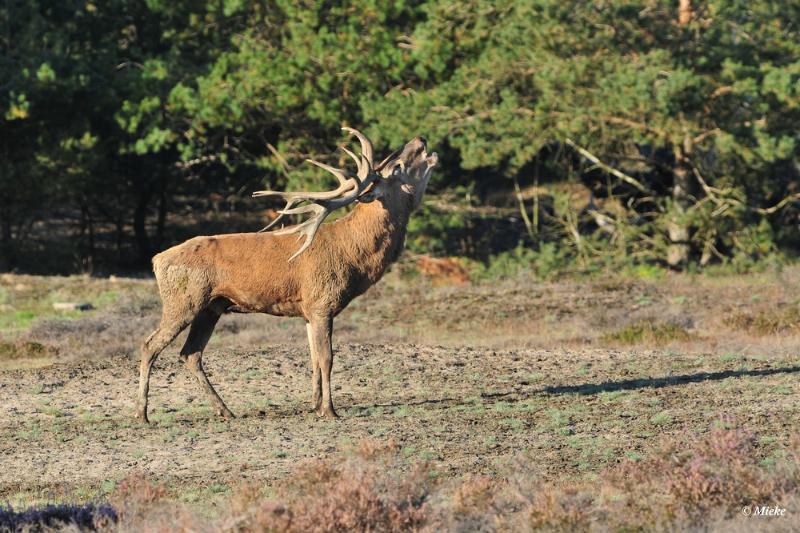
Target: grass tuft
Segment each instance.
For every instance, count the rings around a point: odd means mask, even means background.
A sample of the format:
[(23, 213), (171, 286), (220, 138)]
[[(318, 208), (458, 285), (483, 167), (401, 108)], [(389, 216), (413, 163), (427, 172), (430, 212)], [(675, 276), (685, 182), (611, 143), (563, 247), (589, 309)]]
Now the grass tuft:
[(771, 335), (800, 329), (800, 307), (796, 306), (789, 306), (757, 312), (744, 311), (730, 314), (724, 319), (724, 323), (731, 328), (737, 330), (744, 330), (751, 334), (761, 336)]
[(601, 337), (601, 341), (606, 342), (611, 342), (623, 344), (638, 344), (643, 343), (661, 345), (676, 341), (685, 341), (689, 340), (693, 337), (683, 326), (673, 322), (666, 322), (648, 319), (639, 321), (614, 331), (605, 334)]
[(0, 340), (0, 359), (35, 359), (53, 357), (59, 354), (57, 349), (35, 341), (22, 341), (10, 342)]

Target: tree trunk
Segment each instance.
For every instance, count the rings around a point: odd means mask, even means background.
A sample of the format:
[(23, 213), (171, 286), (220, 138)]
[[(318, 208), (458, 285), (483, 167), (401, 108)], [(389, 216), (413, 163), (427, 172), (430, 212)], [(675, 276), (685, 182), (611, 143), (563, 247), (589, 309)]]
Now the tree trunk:
[(690, 242), (690, 228), (686, 220), (686, 214), (691, 205), (694, 191), (691, 167), (688, 157), (691, 152), (691, 143), (687, 139), (682, 147), (675, 147), (675, 160), (673, 170), (673, 178), (672, 195), (673, 205), (669, 217), (667, 227), (670, 244), (667, 253), (667, 263), (674, 268), (684, 268), (688, 263), (691, 251)]
[(15, 253), (10, 220), (4, 216), (0, 221), (0, 271), (10, 271), (15, 265)]
[[(689, 158), (692, 151), (692, 141), (687, 135), (682, 145), (674, 148), (675, 160), (673, 170), (673, 179), (672, 196), (673, 204), (667, 227), (670, 244), (667, 253), (667, 263), (674, 268), (682, 268), (687, 265), (690, 257), (690, 229), (686, 221), (686, 213), (691, 205), (693, 179)], [(679, 25), (684, 26), (690, 23), (694, 15), (693, 6), (691, 0), (680, 0), (679, 4), (678, 21)]]
[(82, 238), (86, 239), (86, 248), (83, 253), (82, 262), (82, 268), (85, 273), (91, 274), (93, 270), (95, 255), (95, 246), (94, 223), (88, 204), (83, 204), (81, 208), (82, 215), (81, 220), (81, 230)]
[(680, 0), (679, 5), (679, 15), (678, 19), (679, 25), (683, 26), (689, 23), (692, 19), (694, 15), (694, 12), (691, 0)]

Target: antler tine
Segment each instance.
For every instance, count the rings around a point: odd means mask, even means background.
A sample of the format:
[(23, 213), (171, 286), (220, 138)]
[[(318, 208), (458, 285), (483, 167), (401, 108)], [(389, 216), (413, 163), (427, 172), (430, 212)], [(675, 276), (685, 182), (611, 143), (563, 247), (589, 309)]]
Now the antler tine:
[(297, 201), (297, 199), (288, 199), (286, 204), (282, 210), (278, 211), (278, 216), (274, 219), (266, 226), (257, 232), (263, 232), (267, 231), (274, 226), (287, 214), (286, 211), (290, 209)]
[[(286, 215), (314, 213), (309, 219), (299, 224), (274, 231), (275, 235), (297, 234), (304, 239), (302, 246), (288, 259), (291, 261), (307, 249), (311, 244), (324, 219), (333, 211), (355, 202), (364, 191), (380, 177), (373, 171), (373, 147), (370, 141), (357, 130), (350, 128), (342, 128), (358, 138), (361, 144), (361, 154), (357, 155), (345, 147), (341, 147), (344, 152), (355, 161), (358, 168), (357, 177), (347, 174), (342, 170), (311, 159), (306, 161), (335, 175), (339, 182), (339, 187), (334, 190), (325, 192), (287, 192), (267, 190), (254, 192), (252, 197), (279, 196), (285, 200), (286, 204), (277, 217), (261, 231), (268, 230), (277, 224)], [(294, 207), (301, 202), (311, 202), (307, 205)]]
[(340, 149), (346, 153), (351, 159), (353, 159), (356, 164), (356, 165), (360, 167), (361, 163), (361, 159), (353, 152), (346, 147), (344, 146), (339, 146), (339, 150)]
[(333, 191), (317, 192), (288, 192), (267, 190), (253, 192), (252, 197), (280, 196), (287, 200), (291, 199), (315, 201), (316, 200), (326, 200), (333, 199), (353, 188), (357, 186), (356, 180), (351, 178), (348, 183), (343, 184)]
[(332, 173), (336, 176), (340, 183), (339, 187), (335, 190), (322, 192), (289, 192), (266, 190), (253, 192), (251, 197), (280, 196), (287, 200), (307, 200), (311, 201), (320, 200), (329, 200), (338, 197), (352, 189), (358, 187), (358, 180), (346, 176), (343, 171), (334, 167), (309, 159), (308, 162)]
[(314, 216), (302, 223), (275, 231), (275, 235), (285, 235), (294, 233), (298, 233), (301, 237), (305, 237), (305, 241), (301, 248), (290, 257), (289, 262), (309, 247), (324, 219), (333, 211), (350, 204), (357, 199), (358, 196), (363, 190), (373, 180), (367, 180), (369, 181), (361, 186), (357, 186), (344, 195), (330, 200), (321, 200), (316, 203), (290, 209), (285, 209), (280, 212), (281, 216), (291, 214), (297, 214), (314, 213)]
[(359, 189), (357, 181), (351, 178), (334, 190), (325, 192), (287, 192), (266, 190), (253, 192), (252, 197), (256, 197), (279, 196), (286, 199), (286, 204), (282, 210), (278, 211), (279, 215), (258, 232), (264, 232), (273, 227), (288, 214), (297, 214), (297, 210), (291, 208), (298, 203), (305, 201), (322, 201), (335, 199), (350, 191)]
[(311, 244), (320, 226), (331, 210), (321, 205), (315, 204), (311, 204), (283, 212), (286, 214), (300, 214), (314, 211), (315, 215), (304, 222), (300, 224), (273, 232), (277, 235), (282, 235), (298, 233), (300, 238), (304, 238), (304, 243), (287, 261), (291, 261), (307, 249)]
[(370, 140), (366, 136), (356, 129), (347, 127), (343, 127), (342, 130), (352, 134), (356, 136), (359, 140), (361, 145), (361, 152), (362, 156), (366, 159), (371, 169), (373, 166), (373, 146)]
[(357, 172), (359, 179), (363, 181), (369, 173), (370, 167), (367, 165), (365, 165), (364, 158), (358, 156), (350, 150), (343, 146), (338, 147), (347, 154), (356, 164), (358, 169)]
[(333, 199), (354, 188), (358, 187), (358, 180), (351, 177), (347, 177), (342, 170), (314, 160), (306, 159), (307, 162), (332, 173), (338, 180), (340, 184), (338, 188), (332, 191), (318, 192), (290, 192), (266, 190), (253, 192), (251, 197), (280, 196), (287, 200), (307, 200), (311, 201), (318, 200), (326, 200)]
[(328, 165), (311, 159), (306, 159), (306, 163), (307, 162), (325, 170), (333, 174), (339, 180), (340, 184), (344, 184), (353, 179), (346, 177), (343, 171), (334, 167)]

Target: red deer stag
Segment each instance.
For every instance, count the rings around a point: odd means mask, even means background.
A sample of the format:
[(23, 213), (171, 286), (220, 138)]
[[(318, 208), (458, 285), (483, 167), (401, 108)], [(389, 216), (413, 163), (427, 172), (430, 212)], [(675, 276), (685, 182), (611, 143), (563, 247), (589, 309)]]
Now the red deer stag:
[[(352, 299), (364, 292), (381, 278), (388, 266), (398, 258), (403, 248), (409, 216), (419, 205), (438, 157), (436, 153), (427, 154), (425, 140), (417, 137), (378, 164), (374, 165), (372, 144), (364, 135), (354, 129), (342, 128), (359, 139), (362, 153), (358, 156), (346, 148), (341, 149), (356, 161), (356, 175), (315, 161), (309, 162), (330, 172), (339, 180), (339, 188), (328, 192), (292, 192), (260, 191), (252, 195), (282, 197), (287, 203), (277, 218), (263, 232), (196, 237), (156, 255), (152, 262), (163, 306), (161, 322), (156, 330), (143, 344), (141, 351), (140, 378), (136, 417), (147, 423), (147, 401), (150, 374), (155, 358), (181, 331), (191, 326), (180, 355), (221, 416), (228, 418), (233, 416), (207, 378), (202, 365), (202, 353), (221, 314), (228, 312), (260, 313), (305, 318), (312, 363), (312, 406), (318, 416), (337, 418), (331, 397), (332, 341), (333, 318), (345, 308)], [(313, 214), (311, 218), (300, 224), (264, 233), (286, 214)], [(354, 203), (355, 207), (349, 214), (331, 223), (321, 224), (330, 212)]]

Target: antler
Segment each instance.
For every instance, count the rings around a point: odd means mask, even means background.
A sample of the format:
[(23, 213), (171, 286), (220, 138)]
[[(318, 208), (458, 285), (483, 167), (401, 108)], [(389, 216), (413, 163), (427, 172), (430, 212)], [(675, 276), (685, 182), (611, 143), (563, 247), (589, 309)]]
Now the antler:
[[(378, 177), (374, 170), (372, 143), (360, 132), (349, 127), (341, 128), (359, 139), (362, 153), (358, 156), (345, 147), (340, 147), (357, 165), (357, 176), (348, 176), (340, 169), (310, 159), (306, 161), (335, 175), (339, 182), (339, 188), (325, 192), (288, 192), (267, 190), (254, 192), (252, 197), (279, 196), (286, 200), (286, 204), (277, 217), (267, 226), (260, 231), (267, 231), (286, 215), (313, 213), (312, 217), (302, 223), (275, 231), (275, 236), (296, 233), (305, 240), (301, 247), (289, 258), (290, 262), (309, 247), (324, 219), (333, 211), (353, 203)], [(310, 204), (294, 207), (304, 202), (310, 202)]]

